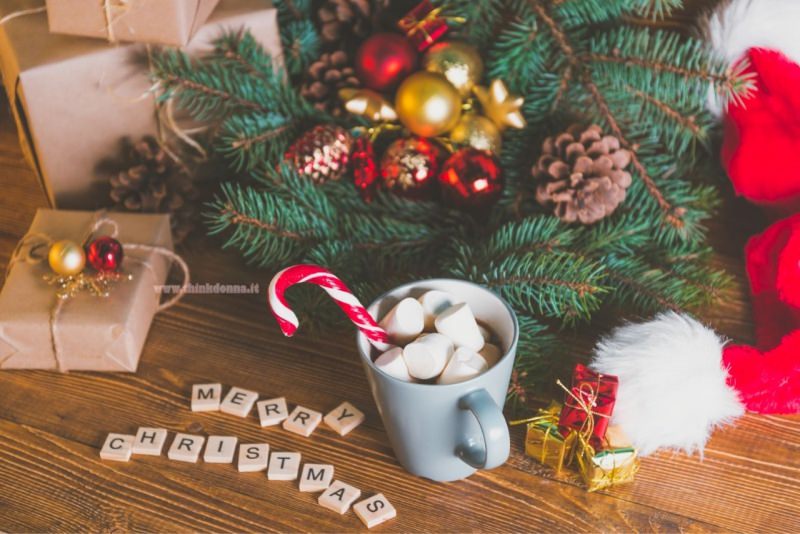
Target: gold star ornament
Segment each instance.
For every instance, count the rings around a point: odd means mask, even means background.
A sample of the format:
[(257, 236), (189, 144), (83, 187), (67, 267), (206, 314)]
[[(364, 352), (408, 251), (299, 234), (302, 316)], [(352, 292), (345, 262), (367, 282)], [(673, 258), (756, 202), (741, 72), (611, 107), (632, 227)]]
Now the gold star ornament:
[(376, 92), (368, 89), (360, 89), (347, 88), (339, 90), (339, 97), (344, 103), (345, 109), (351, 113), (357, 115), (362, 116), (373, 122), (392, 121), (397, 119), (397, 115), (391, 104), (382, 96)]
[(511, 95), (503, 81), (499, 79), (495, 79), (491, 83), (489, 87), (475, 86), (473, 90), (482, 107), (484, 114), (501, 130), (510, 127), (520, 129), (526, 127), (526, 122), (520, 110), (524, 101), (522, 97), (517, 95)]

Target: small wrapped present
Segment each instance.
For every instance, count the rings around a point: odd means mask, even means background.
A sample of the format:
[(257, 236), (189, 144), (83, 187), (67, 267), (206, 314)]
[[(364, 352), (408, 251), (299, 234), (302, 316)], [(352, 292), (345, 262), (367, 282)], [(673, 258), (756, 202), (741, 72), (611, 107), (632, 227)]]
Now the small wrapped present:
[[(150, 77), (147, 46), (143, 44), (111, 44), (99, 40), (49, 33), (45, 13), (30, 13), (42, 5), (40, 0), (3, 0), (0, 4), (0, 18), (17, 14), (0, 25), (0, 70), (15, 119), (24, 155), (39, 177), (51, 205), (64, 209), (95, 209), (109, 205), (108, 174), (98, 165), (101, 161), (117, 153), (122, 137), (138, 138), (148, 135), (158, 136), (157, 106)], [(223, 29), (247, 29), (279, 65), (282, 56), (276, 9), (266, 0), (226, 0), (213, 13), (184, 50), (190, 53), (206, 52)], [(100, 6), (101, 0), (90, 2)]]
[[(140, 353), (154, 315), (159, 308), (161, 292), (156, 289), (164, 284), (169, 266), (169, 258), (173, 257), (169, 218), (163, 215), (117, 214), (102, 215), (97, 212), (60, 211), (39, 209), (28, 233), (20, 242), (10, 262), (10, 268), (0, 295), (0, 369), (37, 369), (111, 371), (133, 372), (137, 369)], [(116, 228), (117, 238), (123, 245), (122, 273), (126, 276), (109, 287), (107, 296), (98, 294), (90, 284), (67, 298), (63, 285), (50, 285), (55, 277), (46, 257), (50, 243), (66, 239), (81, 244), (90, 236), (96, 237), (109, 228)]]
[(441, 38), (449, 29), (448, 22), (446, 18), (442, 16), (442, 7), (434, 8), (429, 0), (424, 0), (398, 21), (397, 26), (404, 33), (420, 52), (424, 51)]
[(597, 451), (580, 436), (576, 442), (576, 449), (575, 462), (587, 488), (591, 492), (607, 488), (614, 485), (632, 481), (639, 467), (639, 459), (636, 449), (632, 447), (627, 439), (618, 427), (613, 426), (608, 429), (602, 450)]
[(558, 425), (564, 435), (568, 436), (573, 431), (586, 435), (592, 446), (599, 448), (607, 430), (616, 399), (618, 384), (618, 377), (600, 374), (581, 364), (577, 364), (574, 370), (571, 387), (566, 390), (565, 403), (559, 418)]
[(510, 424), (527, 424), (527, 429), (525, 441), (525, 453), (542, 464), (554, 469), (559, 474), (570, 454), (573, 440), (569, 440), (563, 436), (558, 427), (558, 417), (561, 410), (561, 404), (553, 402), (547, 408), (539, 410), (537, 416), (532, 418), (513, 422)]
[(51, 32), (58, 33), (102, 38), (112, 42), (122, 41), (154, 43), (177, 46), (184, 46), (214, 10), (219, 0), (46, 0), (49, 28)]

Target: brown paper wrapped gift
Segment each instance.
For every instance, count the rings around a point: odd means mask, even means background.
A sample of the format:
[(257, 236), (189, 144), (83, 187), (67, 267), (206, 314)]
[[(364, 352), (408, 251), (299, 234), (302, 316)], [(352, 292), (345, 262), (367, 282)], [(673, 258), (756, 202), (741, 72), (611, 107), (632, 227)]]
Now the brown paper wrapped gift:
[[(148, 93), (151, 86), (147, 64), (147, 49), (145, 44), (113, 45), (103, 41), (49, 33), (45, 13), (18, 16), (0, 25), (0, 70), (16, 121), (24, 154), (41, 179), (51, 205), (68, 209), (95, 209), (109, 205), (107, 176), (98, 170), (98, 162), (118, 154), (120, 140), (127, 136), (135, 139), (144, 135), (157, 135), (156, 104), (152, 94)], [(234, 29), (246, 27), (273, 57), (280, 58), (281, 49), (275, 9), (265, 0), (224, 0), (199, 30), (186, 49), (190, 52), (207, 50), (223, 28)], [(3, 0), (0, 4), (0, 16), (40, 6), (39, 0)]]
[[(126, 249), (121, 270), (132, 278), (120, 280), (112, 286), (107, 297), (97, 297), (84, 292), (63, 301), (55, 319), (50, 316), (57, 302), (56, 288), (44, 281), (43, 276), (51, 272), (46, 259), (38, 262), (17, 261), (13, 264), (0, 294), (0, 369), (48, 369), (134, 372), (160, 297), (155, 287), (164, 284), (169, 266), (164, 256), (154, 252)], [(106, 215), (117, 223), (119, 242), (172, 248), (168, 215), (113, 214)], [(96, 220), (97, 212), (62, 211), (39, 209), (27, 235), (42, 234), (54, 240), (66, 239), (81, 242)], [(59, 362), (54, 351), (54, 340), (58, 346)]]
[(112, 42), (117, 41), (143, 42), (179, 46), (184, 46), (213, 11), (219, 0), (46, 0), (49, 28), (51, 32), (102, 38)]

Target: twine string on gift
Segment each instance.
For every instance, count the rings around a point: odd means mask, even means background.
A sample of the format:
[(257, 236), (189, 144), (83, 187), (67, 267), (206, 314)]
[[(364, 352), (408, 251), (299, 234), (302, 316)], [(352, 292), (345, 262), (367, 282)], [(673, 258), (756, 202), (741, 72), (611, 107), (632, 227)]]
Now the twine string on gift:
[(22, 16), (31, 15), (42, 13), (46, 12), (46, 6), (45, 5), (39, 7), (19, 10), (8, 14), (0, 18), (0, 26), (14, 19)]
[[(6, 281), (13, 266), (19, 263), (37, 264), (46, 259), (48, 250), (55, 240), (47, 234), (37, 232), (25, 235), (18, 243), (14, 250), (7, 266), (5, 275)], [(122, 243), (123, 251), (139, 251), (151, 253), (164, 257), (172, 263), (178, 266), (182, 274), (182, 282), (177, 291), (168, 299), (159, 303), (155, 311), (157, 313), (174, 306), (187, 292), (190, 281), (190, 273), (187, 263), (175, 252), (165, 247), (148, 245), (137, 243)], [(55, 363), (55, 368), (60, 372), (68, 372), (59, 341), (59, 317), (67, 300), (78, 291), (73, 292), (58, 293), (49, 314), (49, 323), (50, 343)], [(81, 243), (85, 245), (97, 234), (107, 226), (109, 231), (102, 233), (115, 239), (118, 235), (118, 224), (102, 210), (95, 213), (93, 222), (85, 233)], [(73, 278), (79, 279), (74, 282), (80, 289), (86, 288), (95, 289), (91, 295), (107, 297), (109, 293), (96, 290), (98, 286), (81, 273), (75, 277), (67, 277), (69, 283), (73, 283)], [(126, 255), (125, 260), (137, 263), (150, 273), (155, 281), (157, 273), (149, 262)], [(106, 282), (105, 275), (99, 272), (97, 276), (101, 282)], [(44, 278), (49, 281), (48, 274)], [(101, 283), (99, 287), (107, 287)]]
[(114, 32), (114, 26), (125, 14), (131, 6), (131, 2), (128, 0), (102, 0), (102, 6), (105, 23), (104, 29), (109, 43), (114, 43), (118, 41)]

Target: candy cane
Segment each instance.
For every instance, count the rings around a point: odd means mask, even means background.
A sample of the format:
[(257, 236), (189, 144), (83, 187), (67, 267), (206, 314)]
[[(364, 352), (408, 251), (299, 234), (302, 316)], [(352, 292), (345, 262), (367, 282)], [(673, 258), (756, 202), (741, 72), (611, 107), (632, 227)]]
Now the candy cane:
[(298, 317), (289, 307), (284, 295), (287, 288), (300, 283), (311, 283), (322, 287), (333, 299), (336, 303), (367, 338), (371, 344), (379, 350), (386, 351), (391, 347), (388, 336), (385, 330), (379, 326), (367, 310), (340, 279), (328, 270), (314, 264), (299, 264), (287, 268), (279, 272), (272, 278), (268, 290), (268, 303), (283, 333), (288, 337), (293, 336), (299, 325)]

